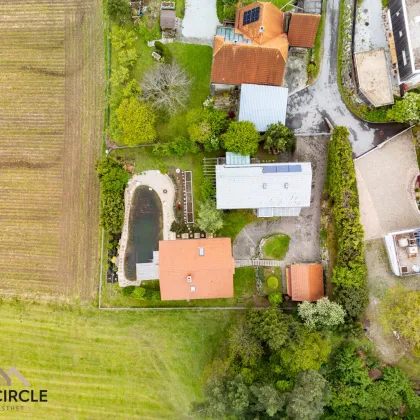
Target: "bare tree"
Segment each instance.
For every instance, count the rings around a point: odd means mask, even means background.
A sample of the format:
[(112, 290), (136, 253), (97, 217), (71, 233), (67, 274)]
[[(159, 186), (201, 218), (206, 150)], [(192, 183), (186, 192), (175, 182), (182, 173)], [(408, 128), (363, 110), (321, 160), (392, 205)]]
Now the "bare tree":
[(188, 78), (187, 73), (176, 63), (170, 64), (161, 64), (149, 70), (144, 76), (141, 85), (143, 99), (151, 102), (156, 108), (166, 110), (171, 114), (175, 114), (184, 108), (189, 97), (189, 93), (192, 80)]

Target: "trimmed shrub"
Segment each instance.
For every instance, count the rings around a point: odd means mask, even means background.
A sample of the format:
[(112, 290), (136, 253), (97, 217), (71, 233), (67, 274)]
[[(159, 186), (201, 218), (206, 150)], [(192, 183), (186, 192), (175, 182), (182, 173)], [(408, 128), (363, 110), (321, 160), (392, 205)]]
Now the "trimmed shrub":
[(273, 292), (269, 294), (268, 299), (268, 300), (272, 306), (276, 306), (280, 305), (283, 301), (283, 297), (281, 293), (282, 292)]
[(364, 255), (364, 231), (359, 219), (359, 203), (355, 170), (353, 161), (352, 150), (349, 140), (349, 133), (346, 127), (338, 127), (334, 130), (328, 153), (327, 184), (338, 241), (338, 254), (337, 263), (333, 270), (332, 282), (336, 286), (334, 291), (336, 300), (340, 303), (352, 318), (356, 318), (362, 314), (367, 303), (367, 287), (366, 278), (367, 272)]
[(277, 278), (273, 276), (270, 276), (267, 281), (268, 287), (272, 289), (276, 289), (278, 287), (279, 283)]

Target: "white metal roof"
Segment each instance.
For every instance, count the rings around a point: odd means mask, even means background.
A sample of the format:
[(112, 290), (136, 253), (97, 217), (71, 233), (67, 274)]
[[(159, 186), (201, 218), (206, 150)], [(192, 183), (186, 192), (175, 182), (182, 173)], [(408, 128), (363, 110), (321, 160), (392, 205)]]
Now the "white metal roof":
[(268, 125), (280, 122), (285, 124), (288, 94), (288, 89), (283, 87), (248, 84), (241, 84), (239, 121), (249, 121), (255, 124), (258, 131), (262, 132), (266, 131)]
[(311, 163), (276, 163), (243, 165), (239, 166), (231, 165), (216, 165), (216, 200), (218, 209), (252, 209), (268, 207), (306, 207), (310, 205), (312, 174)]

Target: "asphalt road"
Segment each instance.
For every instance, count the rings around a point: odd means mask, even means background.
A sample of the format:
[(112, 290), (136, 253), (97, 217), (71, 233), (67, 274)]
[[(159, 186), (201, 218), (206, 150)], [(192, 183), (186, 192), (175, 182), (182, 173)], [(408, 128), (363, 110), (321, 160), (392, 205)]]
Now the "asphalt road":
[(324, 48), (321, 71), (318, 80), (311, 86), (290, 96), (289, 98), (286, 125), (295, 131), (295, 135), (311, 135), (321, 133), (325, 133), (329, 131), (324, 119), (325, 116), (335, 125), (345, 126), (350, 130), (353, 152), (356, 157), (368, 151), (380, 143), (402, 131), (406, 126), (402, 124), (374, 124), (363, 122), (351, 113), (343, 101), (337, 85), (337, 57), (339, 12), (340, 0), (327, 0), (327, 6), (324, 36)]

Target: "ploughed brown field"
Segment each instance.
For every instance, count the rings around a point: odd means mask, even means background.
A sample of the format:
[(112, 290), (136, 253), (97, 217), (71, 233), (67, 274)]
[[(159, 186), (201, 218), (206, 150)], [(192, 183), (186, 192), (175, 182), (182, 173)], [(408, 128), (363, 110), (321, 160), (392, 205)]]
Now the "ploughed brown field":
[(12, 295), (51, 298), (59, 297), (89, 299), (95, 294), (98, 277), (99, 241), (99, 185), (96, 178), (94, 163), (101, 153), (103, 128), (104, 96), (104, 35), (102, 23), (102, 0), (0, 0), (0, 268), (0, 296)]

